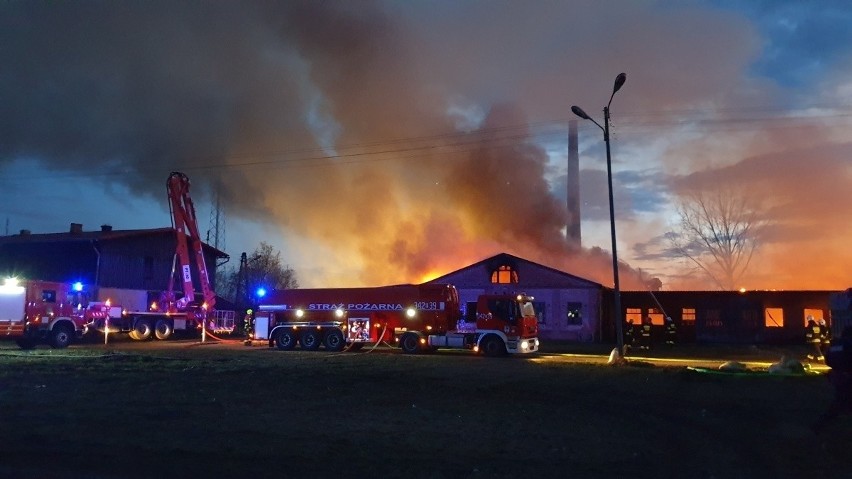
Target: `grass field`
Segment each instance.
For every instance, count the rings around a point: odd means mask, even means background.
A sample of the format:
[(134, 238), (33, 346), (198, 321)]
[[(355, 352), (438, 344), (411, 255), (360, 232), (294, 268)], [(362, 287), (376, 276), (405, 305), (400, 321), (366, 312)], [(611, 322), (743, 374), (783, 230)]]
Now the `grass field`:
[(819, 435), (809, 428), (830, 402), (833, 392), (824, 376), (780, 377), (763, 374), (741, 375), (702, 374), (679, 367), (658, 367), (643, 361), (620, 367), (605, 366), (604, 361), (556, 360), (547, 354), (521, 358), (484, 358), (456, 351), (409, 357), (391, 349), (366, 353), (281, 352), (261, 347), (118, 342), (110, 345), (80, 345), (61, 351), (40, 348), (26, 353), (0, 342), (0, 477), (19, 478), (313, 477), (503, 478), (554, 477), (719, 478), (852, 477), (849, 455), (852, 418), (841, 418)]

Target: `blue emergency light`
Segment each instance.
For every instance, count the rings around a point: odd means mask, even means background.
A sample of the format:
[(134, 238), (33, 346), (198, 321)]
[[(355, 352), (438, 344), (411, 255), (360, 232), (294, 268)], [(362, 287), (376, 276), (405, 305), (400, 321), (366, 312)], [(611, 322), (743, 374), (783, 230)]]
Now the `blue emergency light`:
[(264, 297), (267, 294), (267, 290), (263, 287), (259, 287), (256, 291), (256, 296), (260, 298)]

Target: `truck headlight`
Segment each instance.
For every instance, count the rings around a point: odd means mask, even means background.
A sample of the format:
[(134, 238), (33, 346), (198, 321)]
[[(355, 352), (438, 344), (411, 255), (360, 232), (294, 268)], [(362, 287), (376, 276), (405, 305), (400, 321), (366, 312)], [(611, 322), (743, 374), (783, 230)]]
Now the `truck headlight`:
[(522, 350), (528, 350), (529, 348), (529, 341), (525, 340), (523, 341), (522, 341), (520, 345)]

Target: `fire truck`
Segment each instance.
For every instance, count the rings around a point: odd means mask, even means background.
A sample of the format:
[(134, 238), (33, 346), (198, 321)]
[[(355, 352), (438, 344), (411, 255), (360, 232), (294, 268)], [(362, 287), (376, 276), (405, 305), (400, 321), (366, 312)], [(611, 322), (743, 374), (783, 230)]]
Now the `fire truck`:
[(100, 303), (89, 303), (81, 283), (70, 284), (35, 280), (21, 281), (16, 278), (8, 278), (0, 288), (0, 338), (14, 340), (23, 349), (31, 349), (43, 341), (55, 348), (66, 348), (73, 340), (81, 338), (87, 331), (89, 324), (97, 320), (102, 320), (108, 317), (110, 306), (108, 302)]
[(322, 347), (328, 351), (358, 350), (368, 343), (386, 343), (410, 354), (435, 351), (440, 348), (467, 349), (489, 356), (537, 352), (539, 346), (537, 318), (530, 297), (523, 294), (483, 295), (462, 314), (457, 289), (449, 284), (423, 284), (366, 288), (290, 289), (271, 292), (261, 299), (254, 315), (253, 339), (263, 339), (280, 350), (292, 350), (298, 345), (304, 350), (316, 350)]
[[(180, 172), (172, 172), (167, 179), (166, 186), (173, 226), (176, 233), (177, 244), (167, 288), (160, 296), (158, 301), (152, 301), (146, 310), (123, 310), (121, 316), (93, 321), (95, 329), (102, 332), (126, 332), (131, 339), (142, 341), (152, 338), (163, 340), (169, 338), (176, 331), (201, 331), (203, 336), (208, 330), (223, 333), (231, 332), (234, 327), (234, 311), (215, 310), (216, 296), (211, 287), (203, 251), (203, 243), (199, 233), (194, 206), (189, 193), (190, 182), (187, 176)], [(193, 284), (190, 250), (194, 256), (201, 292), (197, 296)], [(183, 287), (183, 295), (179, 299), (175, 293), (175, 278), (179, 274)]]

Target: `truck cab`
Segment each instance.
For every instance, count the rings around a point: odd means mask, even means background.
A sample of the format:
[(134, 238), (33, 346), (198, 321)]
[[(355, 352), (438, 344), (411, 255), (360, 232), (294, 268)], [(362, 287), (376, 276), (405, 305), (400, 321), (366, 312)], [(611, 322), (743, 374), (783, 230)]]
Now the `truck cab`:
[(40, 342), (46, 342), (55, 348), (65, 348), (75, 339), (82, 337), (87, 331), (92, 318), (103, 313), (101, 309), (89, 310), (87, 297), (80, 286), (57, 282), (31, 280), (20, 281), (15, 278), (7, 278), (0, 288), (0, 337), (14, 340), (22, 349), (30, 349)]
[(468, 303), (455, 333), (471, 335), (475, 338), (474, 349), (488, 356), (496, 356), (505, 353), (529, 353), (538, 351), (538, 322), (532, 302), (533, 298), (524, 294), (493, 294), (479, 296), (476, 302)]

